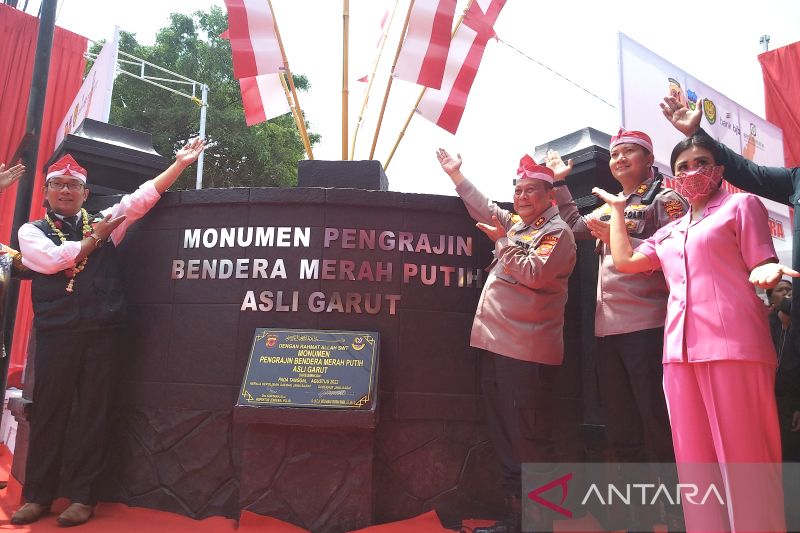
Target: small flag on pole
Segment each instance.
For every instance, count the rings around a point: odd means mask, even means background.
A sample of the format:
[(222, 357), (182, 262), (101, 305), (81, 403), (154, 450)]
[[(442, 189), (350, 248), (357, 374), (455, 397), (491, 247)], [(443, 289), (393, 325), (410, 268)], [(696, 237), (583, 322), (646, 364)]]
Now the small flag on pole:
[(455, 135), (463, 114), (471, 87), (473, 83), (488, 41), (495, 36), (493, 25), (507, 0), (474, 0), (452, 40), (446, 66), (444, 79), (440, 90), (427, 89), (416, 110), (420, 115), (449, 132)]
[(441, 87), (447, 60), (456, 5), (456, 0), (416, 0), (413, 5), (404, 41), (393, 72), (393, 77), (435, 89)]
[(276, 32), (274, 16), (267, 0), (224, 0), (227, 8), (229, 25), (228, 32), (231, 45), (234, 71), (234, 77), (238, 79), (280, 72), (284, 65)]
[(250, 126), (266, 121), (291, 111), (280, 78), (280, 74), (269, 74), (239, 79), (246, 124)]

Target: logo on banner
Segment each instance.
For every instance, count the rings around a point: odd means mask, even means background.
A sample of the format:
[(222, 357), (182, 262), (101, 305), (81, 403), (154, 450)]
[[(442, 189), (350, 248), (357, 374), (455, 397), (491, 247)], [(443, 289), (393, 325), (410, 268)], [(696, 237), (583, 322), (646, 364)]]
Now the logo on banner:
[(712, 125), (716, 122), (717, 114), (716, 107), (712, 100), (706, 98), (703, 102), (703, 111), (706, 118), (708, 122)]
[(687, 89), (687, 92), (688, 106), (691, 110), (695, 110), (697, 105), (698, 97), (696, 92), (690, 89)]

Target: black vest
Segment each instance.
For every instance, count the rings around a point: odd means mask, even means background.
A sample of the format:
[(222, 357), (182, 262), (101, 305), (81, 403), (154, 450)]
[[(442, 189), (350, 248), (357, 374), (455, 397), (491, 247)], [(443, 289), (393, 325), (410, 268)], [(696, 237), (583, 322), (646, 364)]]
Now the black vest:
[[(126, 306), (120, 269), (117, 263), (117, 255), (115, 245), (109, 240), (103, 247), (92, 252), (85, 267), (75, 278), (72, 294), (65, 291), (70, 279), (61, 272), (50, 275), (36, 274), (32, 281), (32, 298), (34, 313), (34, 327), (39, 331), (58, 329), (70, 329), (78, 331), (98, 329), (122, 324), (125, 320)], [(58, 236), (50, 227), (44, 218), (31, 223), (40, 230), (57, 246), (62, 244)], [(69, 232), (65, 223), (62, 231), (69, 241), (78, 241), (83, 238), (79, 230)]]

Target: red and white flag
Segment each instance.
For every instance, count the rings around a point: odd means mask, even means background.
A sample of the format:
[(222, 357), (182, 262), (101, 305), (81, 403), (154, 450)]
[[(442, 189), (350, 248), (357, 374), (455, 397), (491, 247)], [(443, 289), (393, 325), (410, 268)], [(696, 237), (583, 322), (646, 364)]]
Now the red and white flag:
[(447, 60), (443, 82), (440, 90), (427, 89), (424, 94), (416, 110), (420, 115), (449, 132), (455, 135), (465, 108), (469, 92), (476, 76), (488, 40), (495, 37), (493, 26), (507, 0), (474, 0), (452, 40)]
[[(387, 21), (389, 17), (389, 11), (387, 7), (383, 13), (381, 18), (379, 32), (376, 31), (376, 42), (375, 46), (379, 59), (381, 51), (381, 45), (386, 31), (388, 31), (387, 25)], [(364, 83), (368, 83), (371, 74), (368, 73), (358, 78), (356, 81)], [(367, 66), (365, 64), (364, 67), (358, 69), (362, 71), (367, 70)]]
[(239, 79), (246, 123), (250, 126), (263, 122), (291, 111), (279, 74), (269, 74)]
[(405, 38), (393, 73), (393, 77), (435, 89), (441, 88), (447, 60), (456, 5), (456, 0), (416, 0), (413, 5)]
[(228, 11), (229, 35), (231, 45), (234, 73), (234, 77), (238, 79), (280, 72), (284, 64), (275, 28), (274, 16), (268, 2), (264, 0), (224, 0)]

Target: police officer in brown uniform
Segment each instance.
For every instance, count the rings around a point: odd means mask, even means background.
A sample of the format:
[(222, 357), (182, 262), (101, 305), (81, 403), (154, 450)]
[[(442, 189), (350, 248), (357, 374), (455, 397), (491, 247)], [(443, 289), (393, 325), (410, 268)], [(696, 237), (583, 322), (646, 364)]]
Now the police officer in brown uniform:
[[(556, 172), (555, 192), (560, 214), (573, 231), (577, 239), (597, 239), (596, 253), (600, 256), (596, 300), (595, 329), (598, 345), (597, 365), (600, 397), (605, 418), (608, 441), (615, 460), (621, 462), (652, 463), (673, 463), (674, 459), (670, 427), (662, 385), (662, 350), (668, 288), (661, 272), (629, 274), (620, 273), (614, 266), (609, 245), (610, 208), (605, 204), (582, 218), (564, 180), (572, 168), (571, 161), (565, 165), (557, 152), (550, 150), (546, 156), (546, 164)], [(609, 165), (613, 176), (622, 186), (626, 198), (625, 221), (634, 247), (665, 225), (685, 214), (688, 207), (686, 200), (672, 189), (659, 187), (652, 165), (654, 161), (652, 141), (646, 133), (621, 129), (611, 140)], [(638, 516), (639, 521), (651, 521), (654, 517)], [(646, 196), (650, 196), (651, 202), (643, 201)]]
[(546, 167), (539, 166), (527, 155), (521, 159), (514, 191), (514, 214), (493, 203), (467, 180), (460, 171), (462, 157), (453, 158), (445, 149), (438, 149), (437, 156), (440, 164), (456, 186), (456, 190), (476, 224), (495, 244), (494, 259), (479, 301), (472, 328), (470, 345), (481, 350), (481, 381), (491, 441), (502, 463), (504, 475), (504, 488), (510, 508), (510, 518), (487, 531), (517, 531), (520, 527), (521, 462), (554, 462), (556, 458), (552, 437), (552, 415), (553, 385), (558, 367), (563, 361), (563, 328), (568, 279), (576, 262), (576, 247), (572, 233), (554, 208), (553, 172)]

